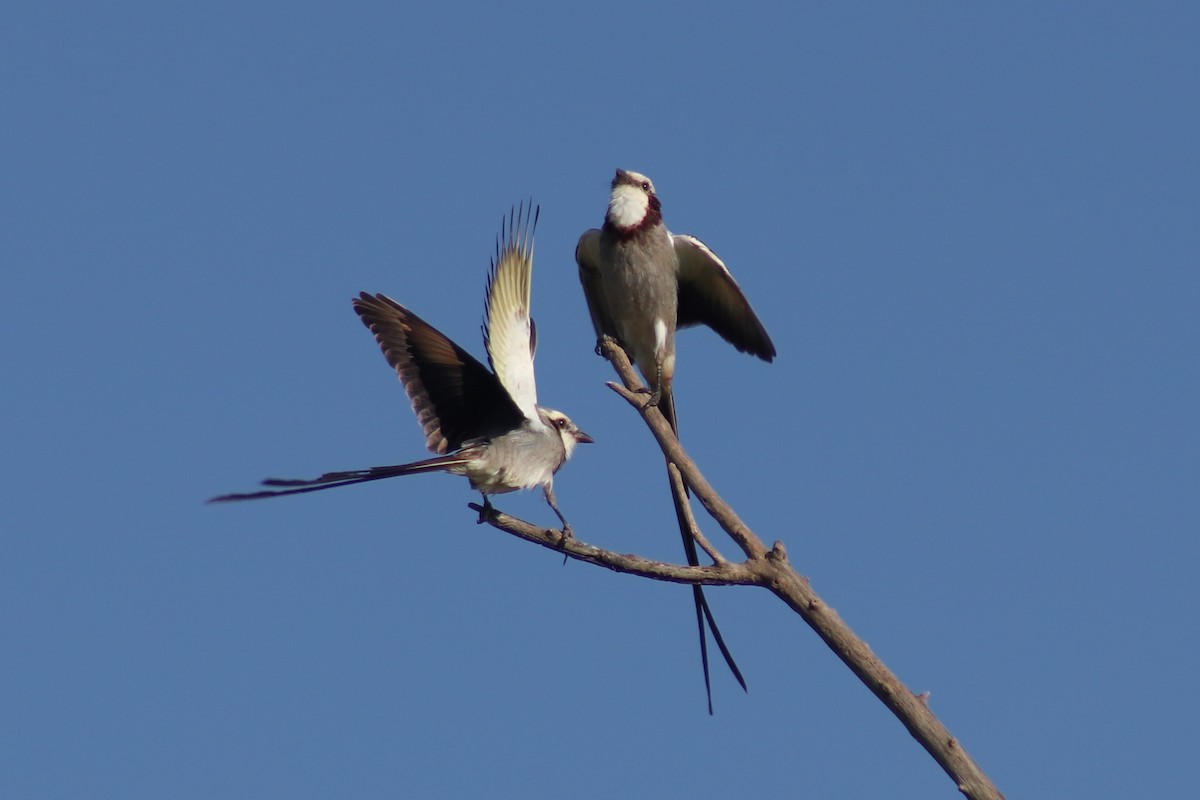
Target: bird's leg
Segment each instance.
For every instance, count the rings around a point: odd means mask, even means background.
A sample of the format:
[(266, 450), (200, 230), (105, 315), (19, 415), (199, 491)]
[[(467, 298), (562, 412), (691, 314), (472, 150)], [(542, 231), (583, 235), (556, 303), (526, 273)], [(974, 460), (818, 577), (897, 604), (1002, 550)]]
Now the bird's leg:
[(571, 527), (558, 507), (556, 503), (556, 499), (552, 488), (549, 484), (544, 487), (544, 495), (547, 502), (559, 518), (563, 526), (561, 531), (562, 537), (561, 544), (565, 544), (566, 540), (574, 538)]
[(656, 358), (655, 380), (653, 390), (650, 397), (647, 402), (647, 406), (657, 406), (661, 400), (662, 396), (662, 361)]
[(655, 377), (653, 380), (649, 379), (647, 371), (639, 363), (638, 367), (651, 386), (640, 386), (632, 391), (637, 394), (649, 394), (651, 395), (646, 404), (647, 407), (653, 406), (657, 406), (661, 399), (662, 395), (661, 389), (662, 371), (662, 363), (656, 359), (655, 369), (654, 371)]
[(483, 505), (481, 509), (477, 520), (477, 524), (482, 524), (490, 520), (493, 516), (495, 512), (494, 506), (490, 503), (490, 499), (486, 493), (481, 493), (483, 500)]

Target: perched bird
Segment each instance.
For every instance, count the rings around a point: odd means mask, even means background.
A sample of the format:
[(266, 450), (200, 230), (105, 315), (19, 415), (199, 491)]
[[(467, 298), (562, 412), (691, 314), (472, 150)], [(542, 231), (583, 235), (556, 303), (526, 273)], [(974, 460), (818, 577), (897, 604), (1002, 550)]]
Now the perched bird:
[[(603, 228), (587, 230), (580, 238), (575, 253), (582, 285), (598, 340), (607, 336), (617, 339), (653, 389), (651, 403), (656, 403), (677, 434), (678, 430), (672, 386), (675, 369), (675, 330), (705, 323), (736, 348), (770, 362), (777, 353), (772, 341), (724, 263), (701, 240), (689, 235), (672, 234), (664, 224), (660, 202), (650, 179), (639, 173), (618, 169), (613, 180)], [(704, 620), (732, 672), (744, 690), (747, 686), (716, 625), (700, 585), (693, 588), (709, 713), (713, 713)], [(681, 505), (687, 500), (673, 493), (687, 560), (693, 567), (699, 563), (696, 545)]]
[(664, 224), (661, 205), (651, 181), (639, 173), (617, 169), (603, 227), (586, 231), (580, 238), (576, 250), (580, 279), (598, 338), (607, 335), (617, 339), (650, 384), (659, 407), (673, 428), (677, 427), (671, 388), (675, 367), (675, 330), (704, 323), (735, 347), (769, 362), (777, 355), (772, 341), (724, 263), (702, 241), (690, 235), (672, 234)]
[(395, 369), (425, 434), (427, 448), (439, 456), (407, 464), (328, 473), (312, 480), (268, 479), (262, 483), (275, 489), (214, 497), (210, 503), (298, 494), (403, 475), (439, 471), (468, 477), (472, 488), (482, 493), (485, 511), (491, 508), (489, 496), (540, 486), (568, 536), (571, 528), (558, 508), (552, 486), (554, 476), (579, 444), (594, 441), (561, 412), (537, 405), (533, 364), (537, 333), (530, 314), (533, 238), (539, 210), (529, 218), (523, 206), (509, 215), (500, 235), (488, 280), (484, 336), (492, 371), (415, 314), (384, 295), (363, 293), (351, 302), (364, 324), (372, 331), (388, 363)]

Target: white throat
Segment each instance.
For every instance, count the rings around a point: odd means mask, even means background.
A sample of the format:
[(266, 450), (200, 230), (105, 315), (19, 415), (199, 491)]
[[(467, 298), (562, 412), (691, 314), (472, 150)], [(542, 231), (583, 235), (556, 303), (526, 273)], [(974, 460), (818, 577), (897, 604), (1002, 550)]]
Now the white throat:
[(608, 207), (607, 218), (614, 225), (619, 228), (632, 228), (642, 223), (646, 216), (649, 206), (649, 197), (646, 192), (638, 187), (622, 184), (612, 190)]

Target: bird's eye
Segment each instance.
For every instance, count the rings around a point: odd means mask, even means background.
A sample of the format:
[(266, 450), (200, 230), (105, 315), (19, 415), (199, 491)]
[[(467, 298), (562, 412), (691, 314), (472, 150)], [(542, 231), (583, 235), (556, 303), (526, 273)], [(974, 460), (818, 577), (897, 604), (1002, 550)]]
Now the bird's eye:
[(651, 188), (649, 181), (644, 181), (641, 183), (641, 187), (645, 192), (650, 192)]
[(554, 421), (556, 426), (560, 429), (565, 429), (567, 423), (566, 419), (562, 418), (558, 418)]

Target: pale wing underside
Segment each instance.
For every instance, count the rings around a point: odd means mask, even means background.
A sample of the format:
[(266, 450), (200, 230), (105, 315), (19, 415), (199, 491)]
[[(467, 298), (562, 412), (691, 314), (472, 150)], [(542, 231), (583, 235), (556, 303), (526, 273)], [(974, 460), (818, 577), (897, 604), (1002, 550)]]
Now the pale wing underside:
[(768, 334), (726, 266), (702, 241), (690, 235), (672, 234), (673, 245), (679, 261), (679, 297), (677, 326), (681, 328), (699, 324), (707, 325), (740, 351), (752, 354), (767, 361), (772, 361), (777, 352)]
[(484, 337), (493, 371), (524, 416), (536, 427), (543, 426), (536, 405), (537, 399), (534, 369), (534, 355), (536, 347), (536, 333), (530, 310), (533, 255), (533, 236), (540, 208), (528, 209), (523, 205), (511, 212), (502, 228), (488, 281)]
[(579, 270), (579, 276), (597, 337), (607, 334), (616, 338), (617, 331), (608, 312), (606, 299), (604, 295), (601, 271), (600, 240), (600, 229), (589, 229), (579, 239), (575, 255)]

